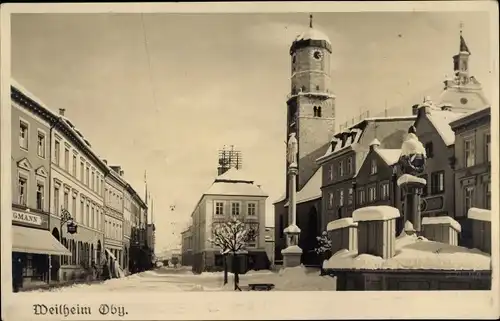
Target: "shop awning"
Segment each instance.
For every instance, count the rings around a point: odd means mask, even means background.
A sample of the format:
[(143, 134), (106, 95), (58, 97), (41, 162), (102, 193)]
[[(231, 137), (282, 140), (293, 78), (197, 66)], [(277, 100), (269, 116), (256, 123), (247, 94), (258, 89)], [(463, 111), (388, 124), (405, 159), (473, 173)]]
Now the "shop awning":
[(27, 228), (18, 226), (12, 226), (13, 235), (12, 252), (18, 252), (39, 254), (62, 255), (71, 256), (71, 252), (58, 241), (49, 231), (31, 228)]

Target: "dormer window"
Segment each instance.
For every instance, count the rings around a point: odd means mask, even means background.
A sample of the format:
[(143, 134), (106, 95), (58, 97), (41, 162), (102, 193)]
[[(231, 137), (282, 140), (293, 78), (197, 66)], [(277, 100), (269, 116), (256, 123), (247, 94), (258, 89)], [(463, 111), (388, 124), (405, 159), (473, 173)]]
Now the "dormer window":
[(371, 167), (370, 174), (373, 175), (377, 173), (377, 163), (376, 159), (372, 159), (371, 162)]

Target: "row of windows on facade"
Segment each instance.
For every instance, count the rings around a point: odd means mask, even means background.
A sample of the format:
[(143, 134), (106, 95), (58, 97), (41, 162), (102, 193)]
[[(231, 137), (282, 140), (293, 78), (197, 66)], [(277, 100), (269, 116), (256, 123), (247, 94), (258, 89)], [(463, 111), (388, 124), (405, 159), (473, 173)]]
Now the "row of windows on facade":
[[(471, 167), (477, 165), (476, 145), (475, 140), (472, 136), (464, 139), (464, 167)], [(490, 134), (485, 134), (484, 158), (484, 162), (491, 162), (491, 138)], [(427, 158), (433, 158), (434, 154), (433, 143), (429, 142), (424, 145), (425, 147)]]
[[(90, 174), (90, 166), (89, 162), (85, 168), (85, 160), (82, 158), (80, 162), (80, 181), (97, 193), (102, 196), (103, 180), (93, 167), (91, 176)], [(19, 143), (21, 148), (28, 150), (29, 146), (29, 126), (26, 122), (20, 121), (20, 134)], [(45, 158), (46, 154), (46, 136), (42, 131), (38, 130), (37, 155), (42, 158)], [(107, 197), (107, 202), (114, 203), (120, 209), (124, 197), (106, 188), (105, 197)], [(54, 152), (54, 160), (56, 165), (60, 166), (60, 141), (55, 139)], [(39, 193), (43, 198), (43, 185), (39, 185), (37, 188), (38, 192), (37, 193), (37, 209), (42, 210), (43, 208), (43, 201), (38, 196)], [(65, 147), (64, 168), (69, 174), (69, 160), (70, 150)], [(77, 172), (77, 156), (73, 154), (71, 174), (76, 178)], [(132, 209), (130, 199), (127, 203), (128, 209)], [(22, 201), (19, 203), (25, 205)]]
[[(86, 163), (84, 158), (81, 156), (80, 165), (80, 181), (86, 186), (99, 195), (103, 194), (103, 180), (93, 167), (90, 175), (91, 168), (90, 163)], [(71, 173), (70, 170), (70, 148), (65, 147), (64, 156), (64, 169), (69, 173), (76, 178), (77, 176), (77, 159), (76, 150), (73, 152), (72, 161)], [(25, 122), (21, 120), (20, 123), (20, 129), (19, 144), (22, 149), (29, 150), (29, 125)], [(38, 130), (37, 141), (37, 155), (41, 158), (46, 158), (46, 137), (44, 132)], [(61, 143), (59, 138), (54, 141), (54, 163), (60, 167), (61, 149)]]
[[(239, 202), (231, 202), (231, 215), (236, 216), (240, 215), (241, 203)], [(224, 202), (215, 202), (215, 215), (225, 215), (224, 210)], [(256, 216), (256, 203), (248, 203), (247, 206), (247, 210), (246, 215), (251, 216)]]
[[(337, 165), (337, 171), (335, 172), (334, 168), (334, 164), (331, 164), (329, 170), (329, 178), (332, 182), (335, 178), (335, 173), (337, 173), (337, 179), (342, 177), (346, 175), (350, 175), (354, 173), (353, 159), (352, 157), (348, 157), (348, 158), (344, 160), (340, 160)], [(375, 165), (376, 167), (376, 162)]]
[(123, 235), (122, 224), (110, 221), (105, 219), (105, 236), (109, 238), (118, 239), (120, 240), (122, 235)]
[[(373, 202), (380, 200), (386, 200), (390, 199), (390, 186), (388, 182), (379, 183), (379, 193), (377, 193), (377, 185), (376, 183), (366, 188), (362, 187), (358, 188), (357, 193), (358, 197), (357, 200), (357, 204), (360, 205)], [(430, 186), (426, 185), (423, 189), (423, 196), (427, 196), (429, 186), (431, 190), (431, 194), (440, 194), (444, 192), (445, 188), (445, 182), (444, 171), (431, 173), (431, 182)], [(337, 203), (339, 207), (346, 205), (344, 194), (345, 192), (343, 188), (338, 191)], [(351, 205), (353, 196), (353, 188), (347, 188), (347, 205)], [(334, 204), (334, 194), (329, 192), (329, 208), (332, 208)], [(424, 178), (427, 182), (427, 175), (422, 175), (421, 178)], [(368, 192), (368, 200), (366, 197), (366, 192)]]

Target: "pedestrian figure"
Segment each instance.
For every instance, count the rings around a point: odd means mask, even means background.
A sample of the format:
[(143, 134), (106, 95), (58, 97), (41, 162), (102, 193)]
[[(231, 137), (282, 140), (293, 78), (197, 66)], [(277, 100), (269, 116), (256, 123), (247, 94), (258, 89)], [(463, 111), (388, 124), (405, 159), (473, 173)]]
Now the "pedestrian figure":
[(102, 275), (103, 280), (107, 280), (110, 279), (110, 273), (107, 262), (104, 262), (103, 266), (103, 270)]
[(98, 272), (96, 264), (94, 260), (92, 260), (91, 265), (92, 270), (93, 280), (98, 278)]

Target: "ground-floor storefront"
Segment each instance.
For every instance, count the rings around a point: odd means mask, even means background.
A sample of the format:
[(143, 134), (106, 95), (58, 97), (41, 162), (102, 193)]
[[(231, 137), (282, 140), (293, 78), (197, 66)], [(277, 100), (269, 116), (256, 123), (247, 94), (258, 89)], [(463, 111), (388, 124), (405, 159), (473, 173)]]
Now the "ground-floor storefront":
[(60, 218), (56, 216), (51, 216), (50, 225), (50, 229), (53, 236), (57, 239), (73, 254), (69, 257), (52, 255), (51, 258), (52, 263), (51, 272), (52, 279), (62, 282), (69, 282), (81, 280), (91, 280), (99, 278), (101, 273), (101, 266), (103, 247), (103, 233), (94, 229), (79, 225), (76, 233), (72, 234), (68, 233), (67, 225), (61, 225)]
[(50, 272), (51, 266), (58, 263), (51, 262), (53, 256), (71, 257), (71, 252), (64, 247), (49, 231), (49, 214), (38, 212), (24, 208), (20, 208), (13, 206), (12, 219), (12, 278), (14, 291), (39, 286), (50, 283), (54, 280)]

